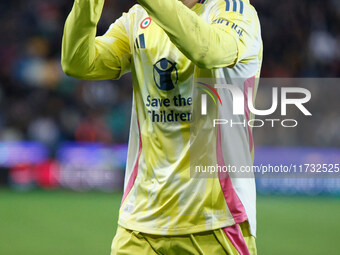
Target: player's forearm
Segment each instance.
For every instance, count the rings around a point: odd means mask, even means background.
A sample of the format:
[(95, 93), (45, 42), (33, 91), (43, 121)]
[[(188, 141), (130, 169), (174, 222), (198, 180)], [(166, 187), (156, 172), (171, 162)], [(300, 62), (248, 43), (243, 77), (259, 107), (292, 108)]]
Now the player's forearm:
[(238, 51), (236, 39), (230, 34), (216, 27), (209, 24), (199, 17), (196, 13), (192, 11), (177, 0), (137, 0), (146, 10), (152, 19), (156, 21), (168, 35), (173, 43), (190, 59), (197, 65), (202, 68), (213, 68), (230, 66), (236, 63)]
[(75, 0), (73, 8), (66, 21), (62, 44), (62, 68), (66, 74), (78, 78), (86, 78), (86, 75), (92, 71), (96, 56), (95, 41), (97, 28), (97, 24), (100, 18), (103, 7), (104, 0)]

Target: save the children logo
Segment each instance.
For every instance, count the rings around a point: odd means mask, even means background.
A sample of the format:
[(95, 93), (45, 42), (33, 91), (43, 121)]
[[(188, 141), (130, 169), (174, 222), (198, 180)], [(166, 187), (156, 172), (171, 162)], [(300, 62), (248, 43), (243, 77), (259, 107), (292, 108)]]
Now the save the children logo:
[(167, 91), (174, 89), (178, 82), (178, 70), (176, 66), (177, 64), (174, 62), (172, 62), (165, 58), (164, 58), (160, 60), (153, 66), (153, 72), (154, 80), (156, 85), (160, 90)]

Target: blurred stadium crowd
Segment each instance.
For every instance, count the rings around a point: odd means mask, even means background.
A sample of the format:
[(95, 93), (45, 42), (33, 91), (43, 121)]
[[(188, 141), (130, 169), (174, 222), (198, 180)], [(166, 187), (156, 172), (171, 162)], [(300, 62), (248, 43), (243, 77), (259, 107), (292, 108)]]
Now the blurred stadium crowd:
[[(16, 0), (0, 2), (0, 59), (1, 63), (0, 72), (0, 141), (35, 140), (47, 145), (53, 151), (62, 140), (100, 142), (108, 144), (126, 143), (128, 137), (131, 102), (131, 79), (128, 75), (117, 81), (88, 82), (65, 77), (60, 66), (60, 50), (64, 22), (73, 4), (72, 0)], [(252, 4), (257, 8), (262, 24), (264, 47), (263, 77), (340, 77), (340, 0), (288, 0), (284, 1), (252, 0)], [(103, 34), (112, 22), (133, 5), (135, 1), (119, 0), (106, 0), (104, 11), (98, 29), (98, 34)], [(340, 145), (340, 137), (330, 140), (323, 145)], [(306, 135), (306, 139), (298, 139), (301, 145), (310, 145), (310, 137)], [(338, 114), (333, 112), (338, 119), (334, 128), (340, 131), (340, 120)], [(327, 107), (327, 99), (317, 101)], [(340, 109), (338, 99), (334, 109)], [(339, 136), (339, 131), (335, 135)]]

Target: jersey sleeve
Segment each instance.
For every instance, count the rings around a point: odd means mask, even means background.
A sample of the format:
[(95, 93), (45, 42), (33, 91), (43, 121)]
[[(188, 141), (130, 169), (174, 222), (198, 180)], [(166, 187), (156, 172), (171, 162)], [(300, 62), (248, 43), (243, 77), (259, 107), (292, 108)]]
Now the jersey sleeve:
[(97, 24), (100, 18), (103, 8), (104, 0), (75, 0), (73, 8), (66, 21), (64, 31), (62, 46), (62, 67), (65, 73), (70, 76), (81, 79), (92, 80), (117, 79), (130, 70), (131, 58), (131, 53), (128, 36), (125, 27), (129, 21), (126, 13), (114, 23), (110, 27), (106, 34), (102, 36), (96, 37), (97, 29)]
[[(210, 24), (197, 15), (196, 13), (188, 8), (181, 2), (177, 0), (137, 0), (146, 10), (152, 19), (156, 21), (168, 35), (171, 40), (178, 48), (185, 55), (199, 67), (208, 69), (224, 67), (232, 67), (239, 61), (244, 53), (244, 47), (248, 47), (248, 45), (244, 46), (245, 41), (240, 40), (241, 36), (237, 30), (233, 28), (217, 22)], [(226, 5), (225, 1), (219, 1), (212, 13), (212, 22), (220, 17), (230, 22), (230, 24), (234, 23), (232, 19), (238, 18), (240, 22), (243, 18), (234, 16), (230, 16), (226, 10)], [(239, 24), (238, 27), (241, 28), (243, 24)]]
[(258, 21), (256, 11), (249, 4), (245, 4), (243, 0), (235, 1), (226, 0), (224, 1), (219, 1), (214, 7), (210, 20), (211, 24), (221, 30), (226, 32), (232, 36), (233, 36), (237, 44), (237, 49), (238, 53), (236, 62), (241, 62), (249, 58), (252, 58), (255, 53), (256, 57), (258, 53), (256, 50), (254, 54), (252, 54), (253, 48), (255, 46), (255, 42), (258, 38), (257, 36), (260, 29), (260, 25)]

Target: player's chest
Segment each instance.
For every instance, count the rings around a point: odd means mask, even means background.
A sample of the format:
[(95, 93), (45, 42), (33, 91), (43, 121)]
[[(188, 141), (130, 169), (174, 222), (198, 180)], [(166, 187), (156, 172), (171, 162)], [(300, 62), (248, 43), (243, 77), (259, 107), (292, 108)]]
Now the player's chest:
[(150, 71), (150, 70), (166, 74), (167, 73), (171, 74), (175, 71), (179, 76), (188, 76), (192, 75), (194, 66), (190, 60), (172, 43), (168, 36), (161, 27), (158, 26), (151, 18), (147, 16), (135, 25), (132, 41), (133, 47), (132, 51), (135, 62), (139, 63), (141, 68), (146, 72)]

